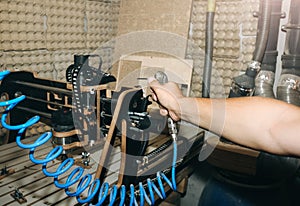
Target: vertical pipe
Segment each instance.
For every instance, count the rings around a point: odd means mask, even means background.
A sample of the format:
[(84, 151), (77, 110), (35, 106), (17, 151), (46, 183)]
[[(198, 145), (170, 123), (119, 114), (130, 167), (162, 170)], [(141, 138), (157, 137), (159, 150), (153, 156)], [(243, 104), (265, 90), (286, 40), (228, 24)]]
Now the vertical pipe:
[(214, 31), (213, 33), (214, 25), (214, 20), (216, 5), (216, 0), (208, 0), (207, 3), (206, 24), (205, 45), (205, 59), (203, 75), (202, 92), (202, 97), (207, 98), (211, 97), (210, 96), (210, 90), (211, 78), (212, 68), (213, 48), (213, 37)]
[(288, 30), (287, 38), (286, 47), (285, 53), (291, 55), (300, 55), (300, 0), (293, 0), (291, 1), (290, 14), (290, 20), (289, 24), (291, 28), (291, 29)]
[(234, 97), (251, 96), (254, 94), (255, 86), (255, 79), (257, 75), (261, 68), (261, 64), (266, 49), (270, 26), (271, 10), (271, 0), (261, 0), (260, 7), (259, 18), (257, 32), (256, 43), (252, 61), (250, 62), (246, 70), (245, 74), (243, 74), (234, 78), (230, 92), (229, 97)]
[(279, 32), (280, 18), (284, 16), (281, 12), (282, 4), (282, 0), (273, 0), (271, 3), (271, 10), (270, 29), (267, 40), (267, 44), (262, 62), (261, 69), (255, 80), (255, 96), (260, 96), (272, 98), (276, 98), (274, 93), (273, 88), (275, 77), (276, 66), (278, 53), (277, 48)]
[(258, 23), (258, 29), (257, 33), (256, 46), (253, 56), (253, 61), (262, 62), (265, 51), (266, 50), (269, 33), (270, 27), (271, 8), (271, 0), (262, 0), (260, 6), (260, 20)]
[(299, 14), (300, 6), (300, 0), (292, 0), (291, 2), (290, 9), (289, 24), (283, 27), (287, 32), (286, 39), (286, 44), (284, 53), (282, 56), (282, 70), (277, 89), (277, 98), (288, 103), (300, 106), (300, 46), (300, 12)]

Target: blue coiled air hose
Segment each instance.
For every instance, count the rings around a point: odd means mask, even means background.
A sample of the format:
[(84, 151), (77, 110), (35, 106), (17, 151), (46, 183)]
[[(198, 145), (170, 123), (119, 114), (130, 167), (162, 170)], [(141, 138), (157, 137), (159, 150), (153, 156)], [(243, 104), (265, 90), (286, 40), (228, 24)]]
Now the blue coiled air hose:
[[(65, 189), (65, 192), (68, 196), (75, 197), (80, 204), (90, 203), (95, 197), (99, 190), (97, 206), (102, 205), (108, 196), (109, 194), (109, 205), (113, 205), (116, 201), (119, 188), (115, 184), (110, 188), (109, 184), (105, 181), (102, 185), (99, 179), (92, 180), (92, 174), (87, 174), (83, 176), (84, 170), (82, 167), (76, 167), (69, 175), (64, 183), (60, 183), (58, 177), (68, 171), (74, 164), (74, 159), (68, 158), (63, 161), (54, 172), (49, 172), (47, 169), (47, 164), (60, 156), (63, 151), (63, 147), (61, 146), (54, 147), (47, 155), (44, 159), (36, 159), (34, 156), (35, 149), (49, 141), (52, 137), (52, 132), (47, 132), (43, 134), (32, 144), (22, 144), (21, 139), (22, 135), (28, 127), (32, 126), (40, 120), (40, 116), (35, 116), (26, 121), (25, 123), (17, 125), (10, 125), (6, 123), (8, 113), (20, 102), (27, 98), (23, 95), (14, 99), (0, 102), (0, 106), (6, 108), (1, 117), (1, 122), (3, 127), (9, 130), (19, 130), (16, 138), (16, 142), (19, 147), (25, 149), (30, 149), (29, 156), (30, 159), (33, 163), (42, 165), (42, 170), (45, 175), (49, 177), (53, 177), (55, 186), (62, 189)], [(154, 181), (148, 178), (147, 181), (147, 185), (149, 196), (148, 196), (144, 186), (140, 181), (139, 186), (139, 190), (136, 192), (134, 185), (130, 184), (129, 199), (129, 205), (137, 205), (136, 197), (139, 193), (140, 201), (140, 205), (144, 205), (145, 200), (150, 205), (155, 205), (155, 193), (162, 199), (166, 199), (166, 196), (163, 184), (163, 180), (169, 185), (172, 190), (176, 191), (176, 174), (175, 172), (177, 156), (177, 148), (176, 139), (173, 142), (173, 156), (171, 174), (172, 179), (170, 181), (163, 172), (157, 172), (156, 179), (158, 186), (155, 185)], [(120, 201), (119, 205), (121, 206), (125, 204), (126, 194), (126, 189), (123, 184), (120, 189)], [(68, 188), (78, 182), (76, 192), (70, 192)], [(10, 73), (9, 71), (0, 71), (0, 80)], [(81, 194), (88, 188), (88, 196), (84, 199), (80, 198)]]

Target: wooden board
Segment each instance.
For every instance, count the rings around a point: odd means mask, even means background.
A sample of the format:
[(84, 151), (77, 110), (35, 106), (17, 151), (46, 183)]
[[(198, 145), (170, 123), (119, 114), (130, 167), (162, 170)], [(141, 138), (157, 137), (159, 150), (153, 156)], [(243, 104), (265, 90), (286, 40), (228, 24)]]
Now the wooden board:
[(184, 0), (186, 1), (178, 0), (142, 0), (144, 1), (136, 0), (122, 0), (121, 4), (119, 20), (118, 35), (120, 35), (134, 31), (143, 30), (157, 30), (170, 32), (175, 33), (179, 35), (187, 37), (189, 28), (190, 17), (191, 17), (192, 0)]
[(117, 38), (115, 51), (121, 56), (131, 54), (138, 52), (153, 51), (158, 51), (164, 53), (168, 53), (179, 57), (184, 58), (186, 53), (190, 23), (192, 6), (192, 0), (145, 0), (141, 1), (139, 0), (122, 0), (120, 8)]
[(177, 57), (162, 57), (148, 56), (132, 55), (127, 56), (123, 56), (120, 58), (120, 62), (117, 73), (117, 88), (120, 88), (122, 86), (134, 86), (139, 85), (143, 88), (147, 86), (147, 77), (153, 77), (157, 71), (162, 71), (166, 73), (169, 81), (173, 81), (179, 84), (181, 88), (184, 95), (189, 96), (191, 88), (191, 81), (193, 69), (193, 62), (192, 60), (176, 58)]

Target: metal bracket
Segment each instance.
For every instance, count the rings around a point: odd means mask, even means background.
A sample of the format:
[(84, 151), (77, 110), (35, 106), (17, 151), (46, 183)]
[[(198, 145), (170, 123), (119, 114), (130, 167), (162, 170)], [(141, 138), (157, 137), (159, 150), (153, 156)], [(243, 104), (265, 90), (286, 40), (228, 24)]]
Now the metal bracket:
[(11, 196), (21, 204), (26, 203), (24, 202), (28, 202), (27, 201), (22, 192), (17, 188), (16, 188), (12, 194), (11, 192)]
[(300, 31), (300, 25), (290, 24), (286, 25), (284, 25), (280, 28), (284, 31), (291, 29), (299, 29)]
[(1, 169), (0, 174), (0, 180), (10, 175), (11, 174), (15, 173), (15, 170), (13, 169), (9, 169), (8, 171), (6, 165), (5, 167)]

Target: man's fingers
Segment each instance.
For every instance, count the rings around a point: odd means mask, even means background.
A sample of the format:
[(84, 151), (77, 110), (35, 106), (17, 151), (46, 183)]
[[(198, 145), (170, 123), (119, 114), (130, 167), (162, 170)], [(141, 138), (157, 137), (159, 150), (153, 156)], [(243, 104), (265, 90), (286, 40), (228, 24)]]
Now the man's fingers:
[(162, 85), (153, 77), (149, 77), (148, 79), (148, 83), (150, 87), (157, 87)]
[(153, 77), (149, 77), (148, 79), (148, 83), (151, 88), (152, 98), (153, 100), (157, 102), (158, 100), (158, 99), (155, 92), (155, 87), (160, 86), (159, 82)]
[(160, 114), (163, 116), (167, 116), (168, 115), (168, 111), (166, 109), (162, 108), (160, 110)]
[(156, 81), (158, 81), (153, 77), (149, 77), (148, 80), (149, 85), (150, 84)]
[(151, 94), (152, 99), (156, 102), (158, 101), (156, 94), (152, 91)]

